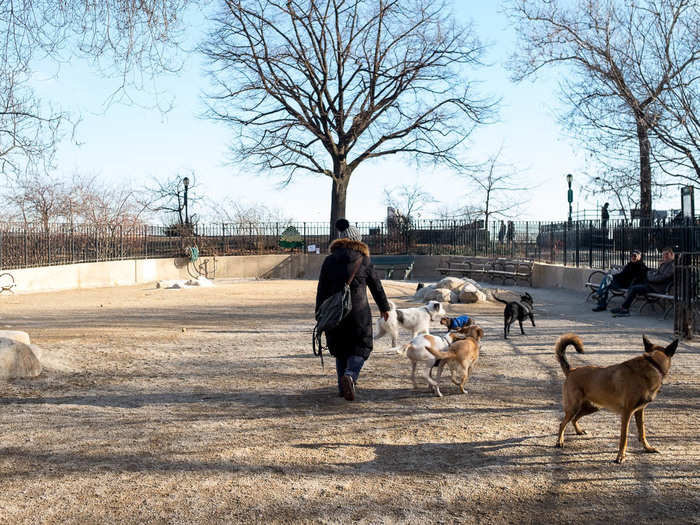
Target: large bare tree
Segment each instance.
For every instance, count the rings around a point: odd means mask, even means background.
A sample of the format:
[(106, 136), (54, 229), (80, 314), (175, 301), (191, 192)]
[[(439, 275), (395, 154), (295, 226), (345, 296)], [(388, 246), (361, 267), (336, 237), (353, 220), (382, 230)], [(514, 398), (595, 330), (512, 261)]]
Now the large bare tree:
[(652, 208), (652, 133), (667, 111), (663, 102), (683, 73), (695, 68), (700, 57), (700, 40), (689, 38), (689, 30), (699, 22), (697, 0), (641, 0), (633, 2), (614, 0), (588, 0), (580, 2), (554, 2), (546, 0), (513, 0), (510, 4), (510, 13), (516, 21), (521, 44), (511, 63), (516, 80), (532, 76), (545, 66), (559, 65), (564, 76), (561, 85), (562, 96), (572, 110), (562, 117), (594, 152), (604, 157), (616, 157), (624, 161), (635, 161), (627, 157), (631, 150), (627, 147), (631, 141), (636, 144), (636, 161), (639, 170), (640, 208), (642, 216), (650, 217)]
[(454, 152), (476, 126), (487, 119), (493, 103), (477, 98), (466, 72), (479, 63), (482, 48), (471, 27), (456, 24), (445, 1), (412, 0), (227, 0), (216, 18), (217, 27), (202, 50), (209, 59), (215, 88), (209, 95), (209, 117), (230, 123), (238, 131), (233, 149), (237, 157), (263, 170), (280, 170), (289, 184), (297, 172), (325, 175), (332, 180), (330, 223), (345, 215), (347, 189), (353, 172), (365, 161), (398, 154), (440, 162), (455, 162)]
[(29, 163), (33, 169), (43, 168), (42, 163), (51, 160), (62, 126), (70, 117), (52, 104), (38, 99), (30, 87), (36, 62), (62, 61), (74, 56), (87, 57), (104, 74), (117, 77), (113, 98), (130, 100), (130, 94), (141, 90), (154, 72), (178, 69), (177, 55), (172, 53), (181, 36), (181, 21), (184, 8), (197, 0), (141, 0), (137, 2), (118, 0), (20, 0), (0, 0), (0, 173), (27, 171)]

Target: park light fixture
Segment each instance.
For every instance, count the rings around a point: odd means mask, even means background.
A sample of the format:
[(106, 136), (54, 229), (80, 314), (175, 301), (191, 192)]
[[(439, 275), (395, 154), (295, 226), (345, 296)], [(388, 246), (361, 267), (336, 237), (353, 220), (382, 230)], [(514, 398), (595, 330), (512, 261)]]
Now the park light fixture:
[(188, 204), (188, 189), (190, 181), (188, 177), (184, 177), (182, 181), (184, 186), (184, 198), (185, 220), (185, 225), (189, 226)]
[(567, 197), (569, 207), (568, 218), (568, 223), (571, 224), (572, 220), (572, 212), (573, 192), (572, 187), (573, 175), (570, 173), (566, 175), (566, 179), (568, 184), (568, 188)]

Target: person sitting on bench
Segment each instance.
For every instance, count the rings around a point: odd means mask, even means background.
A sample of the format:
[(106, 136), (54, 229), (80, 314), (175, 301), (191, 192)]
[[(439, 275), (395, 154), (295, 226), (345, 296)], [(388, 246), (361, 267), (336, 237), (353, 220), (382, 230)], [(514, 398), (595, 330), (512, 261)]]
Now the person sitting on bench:
[(618, 308), (612, 309), (611, 313), (618, 315), (629, 315), (629, 308), (636, 297), (641, 294), (654, 293), (665, 293), (667, 286), (673, 280), (674, 274), (674, 253), (672, 247), (665, 247), (662, 252), (662, 260), (657, 270), (651, 270), (647, 273), (646, 282), (642, 284), (638, 284), (631, 286), (628, 290), (623, 304)]
[(597, 305), (592, 311), (597, 312), (606, 310), (608, 301), (608, 297), (610, 289), (617, 290), (628, 288), (633, 285), (643, 283), (647, 273), (648, 269), (642, 260), (642, 254), (638, 249), (631, 252), (630, 260), (620, 272), (615, 274), (609, 273), (604, 277), (597, 291), (598, 301)]

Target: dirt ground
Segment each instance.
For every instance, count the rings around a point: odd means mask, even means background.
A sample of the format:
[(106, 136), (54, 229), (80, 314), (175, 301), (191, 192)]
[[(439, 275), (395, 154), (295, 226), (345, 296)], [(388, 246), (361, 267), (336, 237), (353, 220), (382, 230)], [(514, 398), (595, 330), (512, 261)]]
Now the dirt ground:
[[(563, 376), (552, 350), (558, 335), (573, 329), (584, 338), (587, 354), (568, 353), (572, 364), (612, 364), (640, 354), (643, 331), (655, 342), (670, 343), (671, 321), (662, 321), (658, 313), (613, 319), (607, 312), (593, 314), (582, 293), (534, 289), (537, 327), (526, 326), (526, 337), (515, 328), (509, 341), (502, 340), (502, 304), (448, 305), (448, 313), (471, 313), (486, 331), (481, 358), (464, 396), (443, 377), (443, 399), (410, 387), (408, 360), (389, 351), (389, 339), (379, 341), (359, 380), (357, 401), (350, 403), (336, 396), (334, 361), (327, 357), (324, 371), (310, 351), (315, 281), (216, 281), (215, 288), (160, 290), (151, 285), (0, 297), (0, 328), (24, 330), (44, 349), (44, 372), (37, 379), (0, 382), (0, 523), (505, 523), (637, 522), (698, 523), (700, 512), (700, 442), (698, 438), (700, 347), (697, 343), (681, 343), (659, 398), (647, 409), (647, 438), (662, 454), (643, 454), (632, 423), (627, 462), (614, 465), (620, 418), (602, 411), (580, 421), (589, 434), (577, 437), (569, 427), (564, 449), (553, 447), (561, 414), (560, 395)], [(409, 305), (414, 283), (386, 282), (387, 292), (398, 305)]]

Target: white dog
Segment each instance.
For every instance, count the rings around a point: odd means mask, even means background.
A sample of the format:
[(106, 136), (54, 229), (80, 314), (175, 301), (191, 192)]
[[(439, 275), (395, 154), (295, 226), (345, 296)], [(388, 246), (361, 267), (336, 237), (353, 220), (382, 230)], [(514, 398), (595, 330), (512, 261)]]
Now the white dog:
[(377, 334), (374, 339), (378, 339), (388, 333), (391, 335), (392, 343), (392, 347), (396, 347), (398, 342), (399, 326), (400, 325), (412, 332), (412, 338), (422, 333), (427, 334), (430, 330), (430, 322), (438, 319), (446, 315), (441, 303), (437, 301), (431, 300), (425, 306), (402, 309), (396, 309), (395, 304), (390, 301), (390, 309), (387, 321), (380, 317), (377, 321)]
[(438, 382), (432, 379), (431, 374), (432, 368), (438, 359), (428, 349), (429, 346), (433, 351), (438, 352), (446, 350), (452, 342), (465, 338), (465, 335), (457, 332), (450, 332), (444, 336), (425, 334), (419, 335), (413, 338), (411, 342), (405, 345), (396, 352), (406, 356), (412, 363), (411, 379), (414, 389), (418, 388), (415, 376), (416, 369), (418, 362), (424, 362), (427, 366), (422, 374), (431, 389), (438, 397), (442, 397), (439, 387)]

